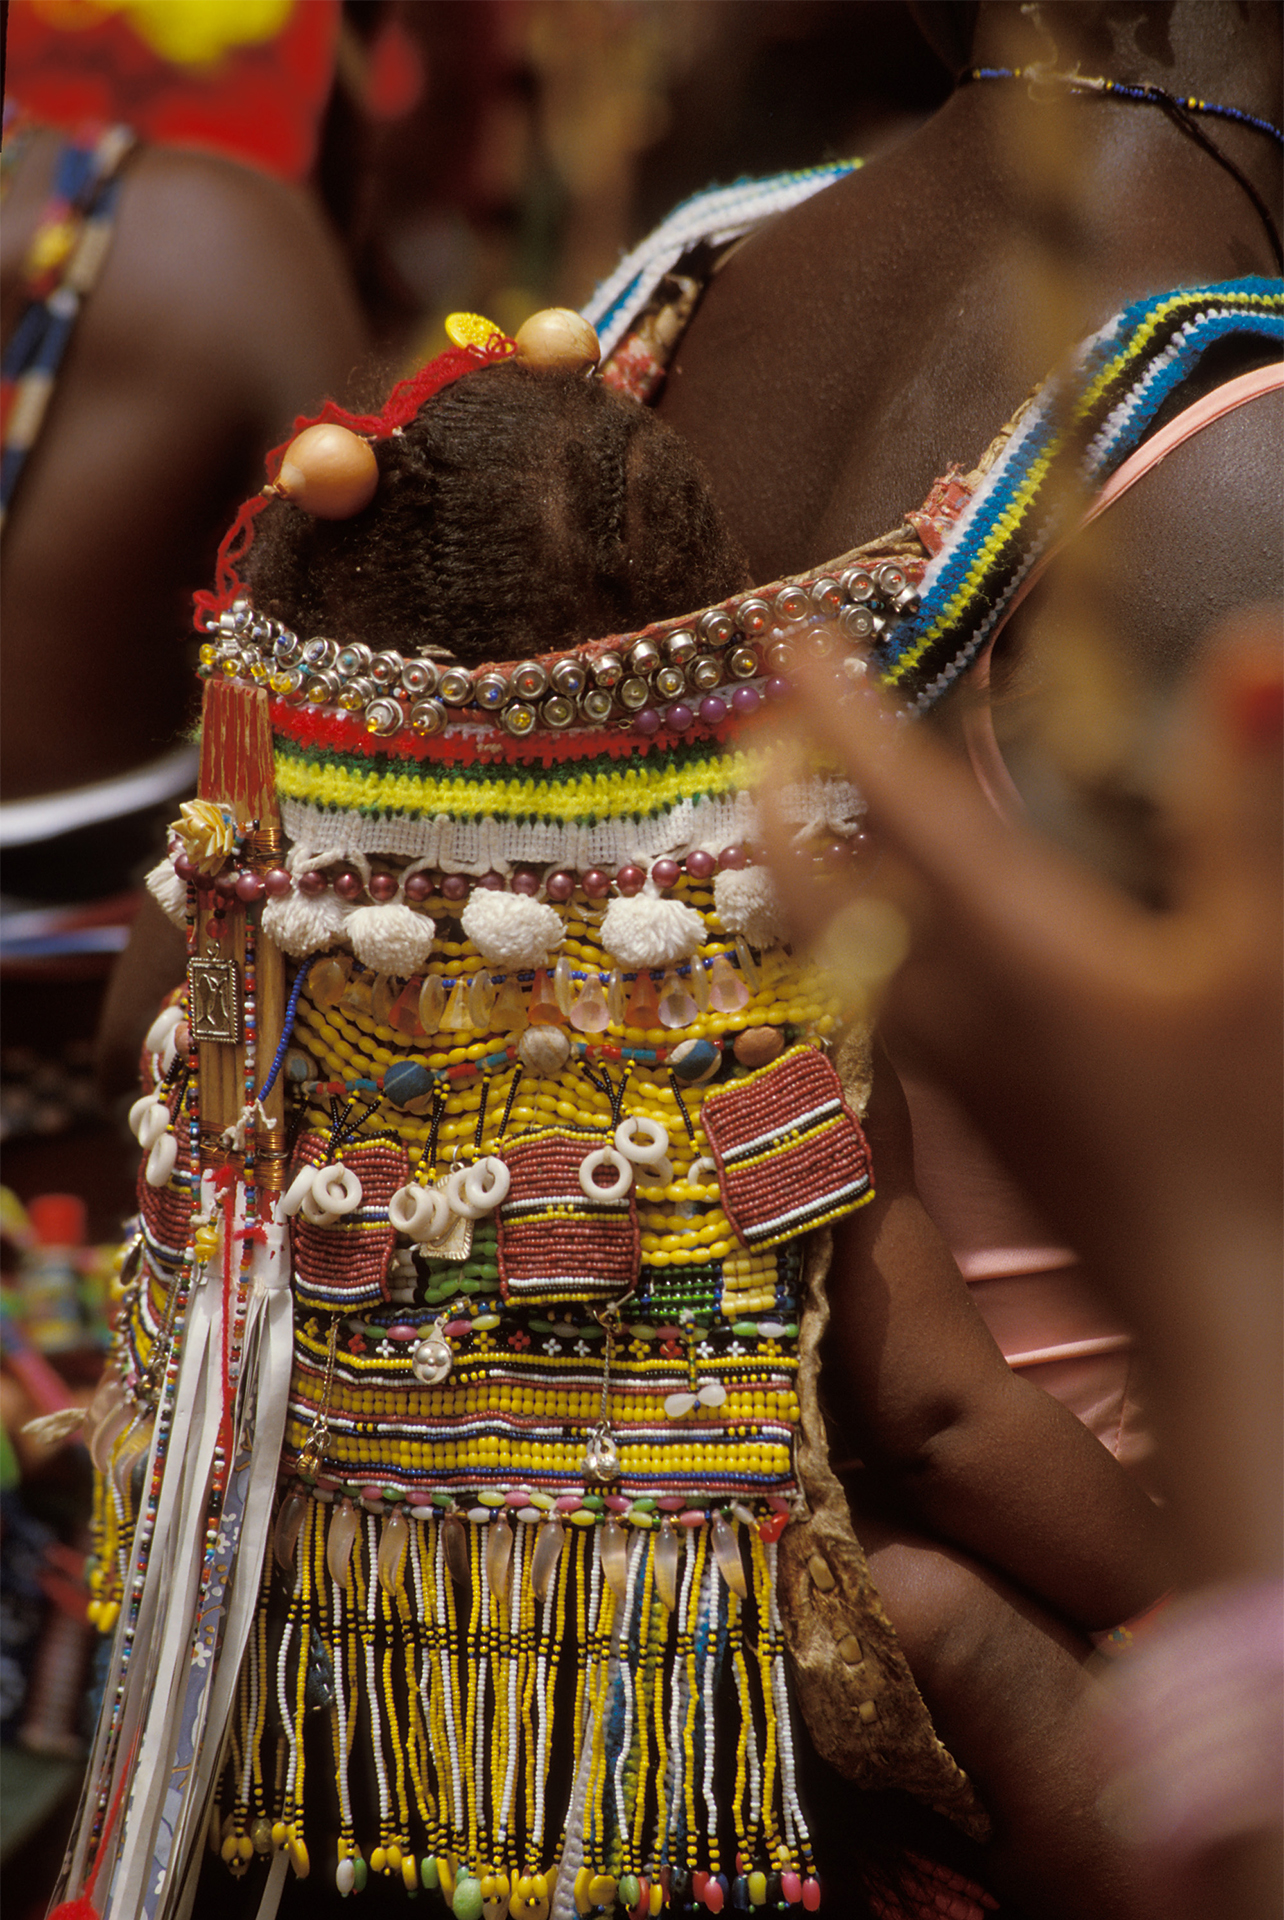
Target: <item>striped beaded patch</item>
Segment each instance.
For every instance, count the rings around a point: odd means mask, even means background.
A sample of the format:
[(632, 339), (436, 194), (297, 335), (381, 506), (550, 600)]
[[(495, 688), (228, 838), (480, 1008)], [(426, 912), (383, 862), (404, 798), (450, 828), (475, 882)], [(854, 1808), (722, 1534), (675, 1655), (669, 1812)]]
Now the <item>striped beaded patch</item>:
[(827, 1059), (810, 1047), (794, 1047), (761, 1073), (707, 1096), (701, 1118), (717, 1168), (725, 1212), (739, 1238), (748, 1248), (770, 1246), (837, 1219), (873, 1198), (871, 1161), (863, 1131), (844, 1098), (839, 1078)]
[(498, 1215), (498, 1261), (503, 1295), (507, 1299), (571, 1302), (617, 1297), (634, 1289), (641, 1247), (633, 1185), (619, 1198), (588, 1198), (580, 1182), (581, 1163), (604, 1143), (602, 1133), (550, 1130), (518, 1140), (504, 1152), (512, 1184)]
[[(387, 1298), (386, 1277), (395, 1237), (388, 1213), (390, 1198), (407, 1179), (408, 1163), (404, 1150), (383, 1142), (349, 1144), (344, 1150), (344, 1162), (361, 1180), (361, 1205), (329, 1227), (317, 1227), (299, 1215), (293, 1223), (294, 1293), (300, 1307), (333, 1311), (380, 1304)], [(302, 1135), (297, 1149), (294, 1172), (307, 1164), (322, 1166), (330, 1156), (326, 1136), (310, 1131)]]

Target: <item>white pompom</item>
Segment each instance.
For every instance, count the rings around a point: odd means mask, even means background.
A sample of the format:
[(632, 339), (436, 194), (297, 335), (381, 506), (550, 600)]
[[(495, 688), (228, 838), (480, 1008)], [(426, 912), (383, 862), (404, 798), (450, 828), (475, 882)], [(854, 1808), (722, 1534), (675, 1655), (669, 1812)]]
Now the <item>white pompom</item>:
[(339, 899), (330, 891), (314, 896), (305, 895), (295, 891), (281, 898), (269, 899), (263, 907), (262, 928), (275, 944), (295, 959), (302, 959), (327, 947), (343, 934), (345, 923), (344, 909)]
[(508, 967), (538, 966), (563, 939), (563, 921), (554, 908), (525, 895), (480, 888), (474, 889), (459, 919), (463, 931), (489, 965)]
[(165, 914), (180, 930), (186, 927), (187, 885), (176, 873), (171, 859), (167, 855), (146, 875), (146, 886)]
[(408, 978), (417, 972), (431, 953), (436, 925), (431, 918), (417, 914), (402, 903), (390, 902), (386, 904), (358, 907), (346, 916), (345, 928), (355, 955), (361, 963), (377, 972)]
[(654, 893), (644, 893), (632, 898), (617, 898), (611, 902), (601, 924), (600, 935), (603, 947), (622, 967), (649, 970), (689, 960), (707, 938), (704, 919), (694, 908)]
[(741, 934), (752, 946), (761, 950), (783, 944), (788, 939), (788, 929), (768, 868), (758, 866), (737, 870), (725, 870), (718, 873), (714, 883), (714, 908), (723, 928), (730, 934)]

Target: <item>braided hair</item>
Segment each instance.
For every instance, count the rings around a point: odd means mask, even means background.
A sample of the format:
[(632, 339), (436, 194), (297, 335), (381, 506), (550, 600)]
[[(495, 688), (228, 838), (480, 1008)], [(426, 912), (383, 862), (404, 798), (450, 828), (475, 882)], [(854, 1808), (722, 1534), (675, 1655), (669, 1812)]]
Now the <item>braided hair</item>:
[(282, 501), (272, 502), (258, 518), (246, 575), (256, 607), (301, 632), (413, 653), (431, 646), (446, 649), (468, 665), (544, 652), (600, 635), (622, 633), (721, 599), (749, 584), (746, 561), (719, 517), (706, 479), (686, 445), (647, 409), (580, 375), (535, 370), (511, 360), (469, 374), (432, 396), (405, 427), (374, 444), (380, 480), (371, 505), (347, 520), (319, 520)]

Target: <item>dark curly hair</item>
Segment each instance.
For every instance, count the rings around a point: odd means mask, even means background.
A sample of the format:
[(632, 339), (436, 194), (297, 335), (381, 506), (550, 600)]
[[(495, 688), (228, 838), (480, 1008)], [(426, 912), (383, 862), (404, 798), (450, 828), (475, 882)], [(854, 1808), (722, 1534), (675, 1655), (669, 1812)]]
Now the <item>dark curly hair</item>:
[(685, 444), (649, 410), (580, 375), (543, 373), (509, 361), (468, 374), (429, 399), (406, 428), (374, 444), (381, 475), (372, 504), (346, 521), (319, 521), (280, 500), (259, 516), (246, 571), (255, 606), (308, 637), (320, 635), (413, 653), (429, 646), (444, 647), (468, 664), (550, 651), (586, 638), (624, 632), (719, 600), (749, 584), (746, 561), (716, 512), (706, 478)]

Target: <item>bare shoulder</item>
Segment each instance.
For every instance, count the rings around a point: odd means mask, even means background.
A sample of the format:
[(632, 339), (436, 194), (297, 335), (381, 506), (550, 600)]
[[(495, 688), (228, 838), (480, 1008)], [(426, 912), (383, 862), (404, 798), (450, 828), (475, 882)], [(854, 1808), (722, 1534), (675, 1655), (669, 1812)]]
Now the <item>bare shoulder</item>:
[(210, 381), (241, 385), (274, 412), (270, 395), (307, 394), (343, 384), (362, 349), (362, 326), (339, 249), (320, 210), (303, 191), (217, 156), (148, 147), (131, 164), (111, 255), (99, 287), (93, 318), (106, 350), (120, 368), (123, 342), (139, 330), (140, 316), (148, 316), (146, 354), (154, 375), (167, 362), (191, 372), (193, 355), (207, 360), (203, 372)]

